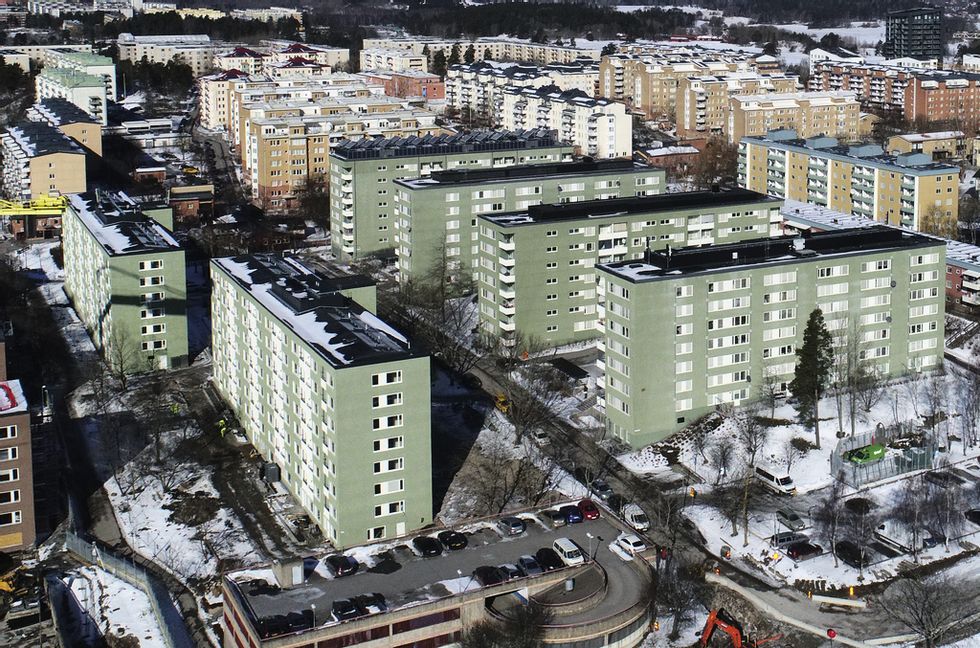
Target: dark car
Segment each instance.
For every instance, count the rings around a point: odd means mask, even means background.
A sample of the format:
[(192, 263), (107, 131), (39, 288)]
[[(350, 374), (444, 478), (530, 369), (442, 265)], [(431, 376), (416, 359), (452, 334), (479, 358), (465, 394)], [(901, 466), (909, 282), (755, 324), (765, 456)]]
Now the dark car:
[(442, 546), (438, 539), (429, 536), (418, 536), (411, 541), (415, 549), (424, 557), (432, 557), (441, 555), (442, 551)]
[(582, 516), (585, 520), (594, 520), (600, 518), (600, 510), (592, 500), (588, 499), (583, 499), (577, 504)]
[(541, 515), (547, 525), (553, 527), (559, 527), (567, 525), (567, 518), (563, 512), (549, 509), (541, 512)]
[(591, 486), (592, 491), (601, 499), (605, 501), (613, 494), (613, 490), (604, 479), (596, 479), (592, 481)]
[(358, 606), (366, 613), (370, 614), (374, 614), (386, 612), (388, 608), (385, 597), (379, 593), (370, 593), (357, 596), (353, 599)]
[(522, 577), (523, 575), (520, 569), (515, 564), (509, 563), (505, 563), (497, 566), (505, 576), (507, 580), (511, 580)]
[(841, 561), (850, 566), (856, 568), (867, 567), (870, 563), (870, 557), (867, 551), (850, 541), (842, 541), (835, 544), (834, 550), (837, 556)]
[(475, 569), (472, 574), (473, 578), (484, 587), (500, 584), (507, 580), (505, 573), (499, 568), (492, 566), (480, 566)]
[(966, 519), (974, 524), (980, 525), (980, 509), (970, 509), (965, 512), (964, 515)]
[(788, 546), (784, 549), (787, 555), (794, 560), (799, 561), (806, 560), (818, 556), (822, 554), (822, 548), (818, 545), (803, 541), (795, 543)]
[(468, 541), (465, 535), (459, 532), (451, 530), (446, 530), (436, 534), (439, 540), (447, 549), (454, 550), (459, 550), (464, 548), (468, 545)]
[(541, 569), (546, 572), (562, 568), (565, 564), (557, 553), (549, 547), (539, 549), (536, 553), (535, 557)]
[(924, 478), (925, 480), (942, 488), (948, 488), (960, 485), (964, 483), (962, 479), (950, 472), (946, 471), (933, 471), (926, 473)]
[(583, 520), (583, 515), (580, 509), (575, 505), (567, 505), (559, 508), (559, 512), (564, 515), (567, 524), (581, 523)]
[(527, 523), (521, 518), (510, 516), (512, 517), (505, 517), (500, 519), (497, 524), (501, 531), (506, 535), (519, 535), (527, 530)]
[(334, 577), (339, 578), (345, 576), (351, 575), (357, 572), (360, 566), (357, 560), (349, 556), (341, 554), (337, 554), (327, 557), (324, 561), (325, 565)]
[(809, 537), (805, 534), (791, 531), (780, 532), (770, 537), (770, 545), (777, 547), (783, 547), (803, 542), (809, 541)]
[(366, 614), (366, 611), (359, 607), (356, 602), (350, 599), (341, 599), (333, 602), (332, 609), (332, 616), (334, 621), (343, 621), (357, 618)]
[(534, 556), (528, 555), (522, 555), (518, 560), (517, 565), (523, 576), (529, 576), (541, 574), (542, 570)]

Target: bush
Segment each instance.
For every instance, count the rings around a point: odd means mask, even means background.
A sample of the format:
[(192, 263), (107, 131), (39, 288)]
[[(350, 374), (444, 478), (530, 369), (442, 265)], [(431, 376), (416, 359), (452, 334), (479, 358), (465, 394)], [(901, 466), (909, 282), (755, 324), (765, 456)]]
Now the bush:
[(793, 437), (790, 442), (792, 448), (802, 454), (805, 454), (816, 447), (815, 445), (805, 438), (797, 437)]

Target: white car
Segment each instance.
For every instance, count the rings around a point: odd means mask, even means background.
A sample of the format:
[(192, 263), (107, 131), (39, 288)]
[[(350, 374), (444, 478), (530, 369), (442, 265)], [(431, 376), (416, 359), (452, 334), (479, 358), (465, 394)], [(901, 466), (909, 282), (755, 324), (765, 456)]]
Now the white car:
[(650, 526), (649, 519), (640, 507), (632, 502), (624, 506), (622, 510), (622, 517), (627, 524), (636, 530), (642, 532), (649, 530)]
[(631, 556), (634, 556), (646, 550), (646, 544), (637, 535), (629, 533), (623, 533), (616, 540), (616, 545), (625, 552)]

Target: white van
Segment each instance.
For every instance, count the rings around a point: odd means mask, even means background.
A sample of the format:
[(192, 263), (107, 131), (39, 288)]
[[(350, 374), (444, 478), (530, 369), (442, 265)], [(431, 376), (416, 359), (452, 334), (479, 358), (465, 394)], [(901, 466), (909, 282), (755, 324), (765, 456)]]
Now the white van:
[(787, 474), (774, 474), (760, 467), (756, 467), (755, 472), (756, 478), (768, 489), (778, 494), (796, 495), (796, 487), (791, 477)]
[(638, 505), (631, 503), (624, 506), (622, 512), (622, 517), (627, 524), (636, 530), (642, 532), (649, 530), (650, 526), (649, 518)]
[(553, 549), (560, 557), (566, 566), (571, 566), (580, 565), (585, 563), (585, 558), (580, 548), (571, 539), (562, 537), (555, 540), (553, 544)]

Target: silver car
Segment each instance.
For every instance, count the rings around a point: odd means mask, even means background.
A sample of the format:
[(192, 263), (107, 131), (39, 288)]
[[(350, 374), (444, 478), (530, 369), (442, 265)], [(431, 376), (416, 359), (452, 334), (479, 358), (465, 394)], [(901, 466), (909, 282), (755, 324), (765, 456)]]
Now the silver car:
[(777, 510), (776, 515), (777, 521), (792, 531), (800, 531), (806, 527), (804, 520), (796, 513), (790, 509), (785, 508)]

